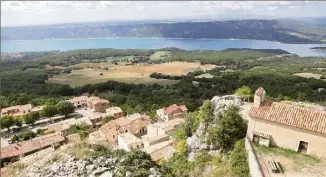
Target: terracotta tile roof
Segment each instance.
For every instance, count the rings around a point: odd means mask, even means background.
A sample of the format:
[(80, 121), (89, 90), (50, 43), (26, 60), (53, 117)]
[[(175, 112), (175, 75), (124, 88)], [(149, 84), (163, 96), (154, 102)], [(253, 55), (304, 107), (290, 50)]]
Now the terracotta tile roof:
[(136, 143), (141, 143), (141, 140), (134, 135), (128, 132), (118, 135), (118, 138), (122, 140), (125, 144), (130, 145)]
[(171, 105), (168, 107), (164, 109), (164, 112), (168, 114), (172, 114), (171, 113), (175, 112), (175, 111), (180, 109), (182, 111), (188, 110), (187, 109), (185, 105), (181, 105), (179, 106), (175, 104), (174, 104), (172, 105)]
[(265, 91), (264, 88), (260, 87), (255, 91), (255, 93), (256, 95), (261, 96), (262, 96)]
[(131, 121), (137, 120), (142, 118), (142, 116), (138, 113), (133, 113), (135, 114), (131, 114), (125, 117), (127, 118), (127, 119)]
[(122, 111), (123, 110), (119, 107), (111, 107), (106, 109), (106, 113), (113, 116), (113, 115), (117, 113), (121, 113)]
[(103, 133), (106, 137), (110, 136), (112, 136), (107, 133), (112, 129), (117, 129), (117, 125), (116, 122), (112, 121), (109, 121), (109, 122), (103, 125), (99, 128), (99, 131)]
[(88, 98), (87, 96), (78, 96), (80, 97), (75, 97), (69, 100), (68, 101), (72, 103), (75, 103), (83, 101), (86, 102)]
[(109, 103), (109, 101), (104, 99), (97, 99), (92, 101), (92, 105), (95, 105), (101, 103)]
[(65, 141), (65, 139), (62, 135), (61, 133), (54, 133), (52, 134), (46, 135), (31, 139), (31, 140), (26, 141), (18, 143), (17, 143), (1, 148), (1, 153), (0, 155), (1, 159), (13, 157), (23, 154), (35, 151), (51, 145), (55, 143), (57, 143)]
[(259, 107), (252, 107), (249, 113), (250, 116), (256, 118), (263, 119), (277, 123), (286, 125), (315, 132), (319, 133), (326, 134), (326, 112), (315, 110), (314, 109), (301, 107), (288, 104), (275, 102), (270, 103), (272, 104)]
[(119, 118), (114, 120), (111, 120), (117, 124), (117, 125), (122, 126), (130, 125), (131, 123), (132, 122), (128, 119), (124, 117)]

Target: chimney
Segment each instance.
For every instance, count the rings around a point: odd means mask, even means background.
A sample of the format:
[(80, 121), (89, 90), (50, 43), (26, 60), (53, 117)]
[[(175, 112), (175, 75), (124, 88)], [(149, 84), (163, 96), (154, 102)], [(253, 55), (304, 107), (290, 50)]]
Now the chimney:
[(263, 106), (265, 99), (266, 93), (264, 89), (265, 88), (260, 87), (255, 91), (254, 100), (254, 107), (259, 107)]

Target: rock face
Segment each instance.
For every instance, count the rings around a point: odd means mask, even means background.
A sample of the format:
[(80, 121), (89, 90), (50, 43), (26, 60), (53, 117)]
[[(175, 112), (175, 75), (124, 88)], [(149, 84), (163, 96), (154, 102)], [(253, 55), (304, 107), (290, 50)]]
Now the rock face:
[[(118, 169), (121, 163), (123, 163), (123, 158), (120, 159), (103, 157), (101, 156), (96, 158), (78, 159), (72, 156), (67, 161), (63, 162), (58, 162), (50, 163), (41, 168), (35, 167), (30, 168), (25, 170), (19, 177), (64, 177), (62, 176), (69, 177), (94, 177), (98, 176), (101, 177), (105, 177), (124, 176), (129, 177), (133, 176), (133, 173), (129, 171), (126, 171), (125, 174), (121, 174)], [(154, 168), (150, 168), (149, 171), (151, 172), (150, 177), (158, 177), (162, 176), (159, 171), (156, 167)]]
[[(204, 123), (200, 123), (195, 133), (190, 137), (188, 137), (186, 141), (188, 149), (188, 160), (193, 160), (196, 155), (199, 151), (204, 150), (213, 151), (215, 155), (217, 153), (215, 152), (220, 152), (215, 150), (217, 148), (212, 145), (207, 144), (206, 141), (208, 134), (206, 131), (205, 125)], [(220, 112), (228, 108), (229, 106), (234, 105), (238, 107), (239, 107), (243, 104), (240, 98), (240, 97), (233, 95), (228, 95), (220, 97), (218, 96), (214, 96), (211, 101), (212, 105), (214, 120), (217, 115)], [(208, 128), (213, 125), (209, 124)]]

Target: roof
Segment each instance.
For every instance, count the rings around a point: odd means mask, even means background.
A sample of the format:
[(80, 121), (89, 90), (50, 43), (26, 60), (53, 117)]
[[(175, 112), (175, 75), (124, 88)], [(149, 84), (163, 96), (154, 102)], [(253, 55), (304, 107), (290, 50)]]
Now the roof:
[(255, 94), (258, 96), (262, 96), (263, 95), (265, 91), (264, 88), (260, 87), (255, 91)]
[(87, 102), (92, 102), (94, 100), (101, 99), (98, 97), (90, 96), (92, 97), (88, 97)]
[(185, 120), (180, 118), (177, 118), (173, 119), (169, 121), (157, 123), (151, 125), (149, 126), (154, 126), (160, 128), (161, 128), (166, 131), (169, 131), (174, 129), (175, 127), (176, 126), (182, 124), (184, 121)]
[(126, 144), (128, 144), (141, 143), (141, 140), (134, 135), (128, 132), (118, 135), (118, 138), (122, 139)]
[(303, 129), (319, 133), (326, 134), (326, 112), (315, 110), (310, 108), (306, 108), (278, 102), (273, 102), (269, 105), (257, 107), (252, 107), (249, 113), (250, 117), (257, 118), (267, 120), (273, 122), (290, 126), (297, 128)]
[(150, 154), (165, 147), (170, 146), (172, 144), (173, 144), (174, 141), (172, 140), (169, 140), (159, 143), (156, 144), (148, 147), (143, 149), (145, 150), (144, 151), (149, 154)]
[(91, 101), (93, 106), (94, 105), (101, 103), (109, 103), (109, 101), (105, 99), (98, 99)]
[(14, 109), (23, 110), (27, 110), (32, 109), (32, 105), (31, 104), (28, 104), (24, 105), (17, 105), (9, 107), (8, 107), (1, 109), (2, 114), (3, 113), (6, 112), (10, 110), (16, 110)]
[(150, 154), (152, 160), (155, 161), (156, 161), (171, 155), (171, 153), (175, 152), (175, 149), (173, 148), (169, 145), (169, 146), (164, 147), (161, 149), (155, 151)]
[(99, 131), (103, 133), (106, 137), (111, 136), (113, 136), (108, 134), (108, 133), (112, 128), (116, 129), (117, 125), (116, 122), (113, 121), (109, 121), (109, 122), (103, 125), (99, 128)]
[(138, 113), (133, 113), (135, 114), (131, 114), (125, 117), (127, 118), (127, 119), (131, 121), (137, 120), (142, 118), (142, 116)]
[(111, 107), (106, 109), (106, 113), (113, 115), (114, 114), (123, 112), (122, 111), (122, 109), (121, 108), (116, 106), (117, 107)]
[(35, 151), (51, 145), (55, 143), (57, 143), (65, 141), (65, 139), (62, 135), (61, 133), (52, 133), (54, 134), (50, 134), (31, 139), (31, 140), (26, 141), (18, 143), (17, 143), (1, 148), (1, 153), (0, 155), (1, 159), (13, 157), (23, 154)]
[(71, 99), (67, 100), (70, 101), (68, 102), (75, 103), (83, 101), (87, 101), (88, 97), (86, 96), (78, 96), (80, 97), (75, 97)]
[(170, 114), (174, 112), (179, 109), (182, 111), (184, 111), (188, 110), (185, 105), (181, 105), (179, 106), (175, 104), (171, 105), (169, 107), (165, 108), (164, 107), (164, 112), (168, 114)]
[(124, 117), (119, 118), (114, 120), (111, 120), (117, 124), (117, 125), (121, 126), (125, 126), (131, 124), (131, 121), (128, 119)]
[(74, 118), (62, 121), (52, 124), (51, 124), (47, 126), (48, 131), (52, 131), (59, 132), (69, 129), (71, 125), (74, 125), (79, 124), (83, 122), (84, 122), (88, 125), (91, 126), (92, 124), (91, 120), (87, 117), (83, 117), (83, 118), (76, 119)]
[(164, 133), (165, 134), (156, 135), (158, 136), (148, 135), (148, 134), (141, 137), (142, 140), (145, 141), (151, 142), (155, 141), (169, 137), (169, 135), (168, 135)]

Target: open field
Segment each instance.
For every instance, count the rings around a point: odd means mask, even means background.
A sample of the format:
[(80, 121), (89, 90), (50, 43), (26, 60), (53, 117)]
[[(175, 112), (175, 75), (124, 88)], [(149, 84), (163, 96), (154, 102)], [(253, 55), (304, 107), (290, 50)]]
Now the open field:
[(313, 78), (320, 79), (320, 76), (323, 76), (321, 74), (307, 73), (295, 73), (294, 75), (306, 78)]
[[(153, 84), (151, 83), (168, 84), (173, 84), (179, 82), (174, 80), (158, 79), (150, 78), (149, 75), (155, 72), (171, 75), (184, 75), (191, 71), (200, 70), (208, 70), (213, 69), (216, 65), (200, 65), (200, 63), (174, 62), (159, 64), (147, 65), (137, 65), (125, 66), (121, 64), (115, 65), (108, 63), (81, 63), (70, 67), (80, 67), (84, 69), (74, 70), (69, 74), (61, 75), (56, 75), (48, 79), (48, 83), (67, 84), (72, 85), (72, 87), (103, 82), (110, 80), (120, 81), (121, 82), (134, 83)], [(108, 68), (108, 70), (102, 69), (100, 68)]]
[[(313, 177), (322, 177), (326, 176), (326, 159), (318, 159), (314, 157), (306, 155), (302, 155), (294, 151), (285, 149), (277, 148), (270, 148), (262, 146), (254, 145), (255, 152), (257, 155), (258, 160), (263, 171), (266, 177), (281, 177), (285, 176), (290, 177), (302, 177), (306, 176)], [(284, 173), (273, 173), (268, 163), (267, 159), (274, 159), (280, 161)]]
[(155, 51), (155, 53), (150, 56), (150, 59), (153, 60), (157, 60), (164, 59), (166, 57), (171, 56), (171, 52), (167, 51)]

